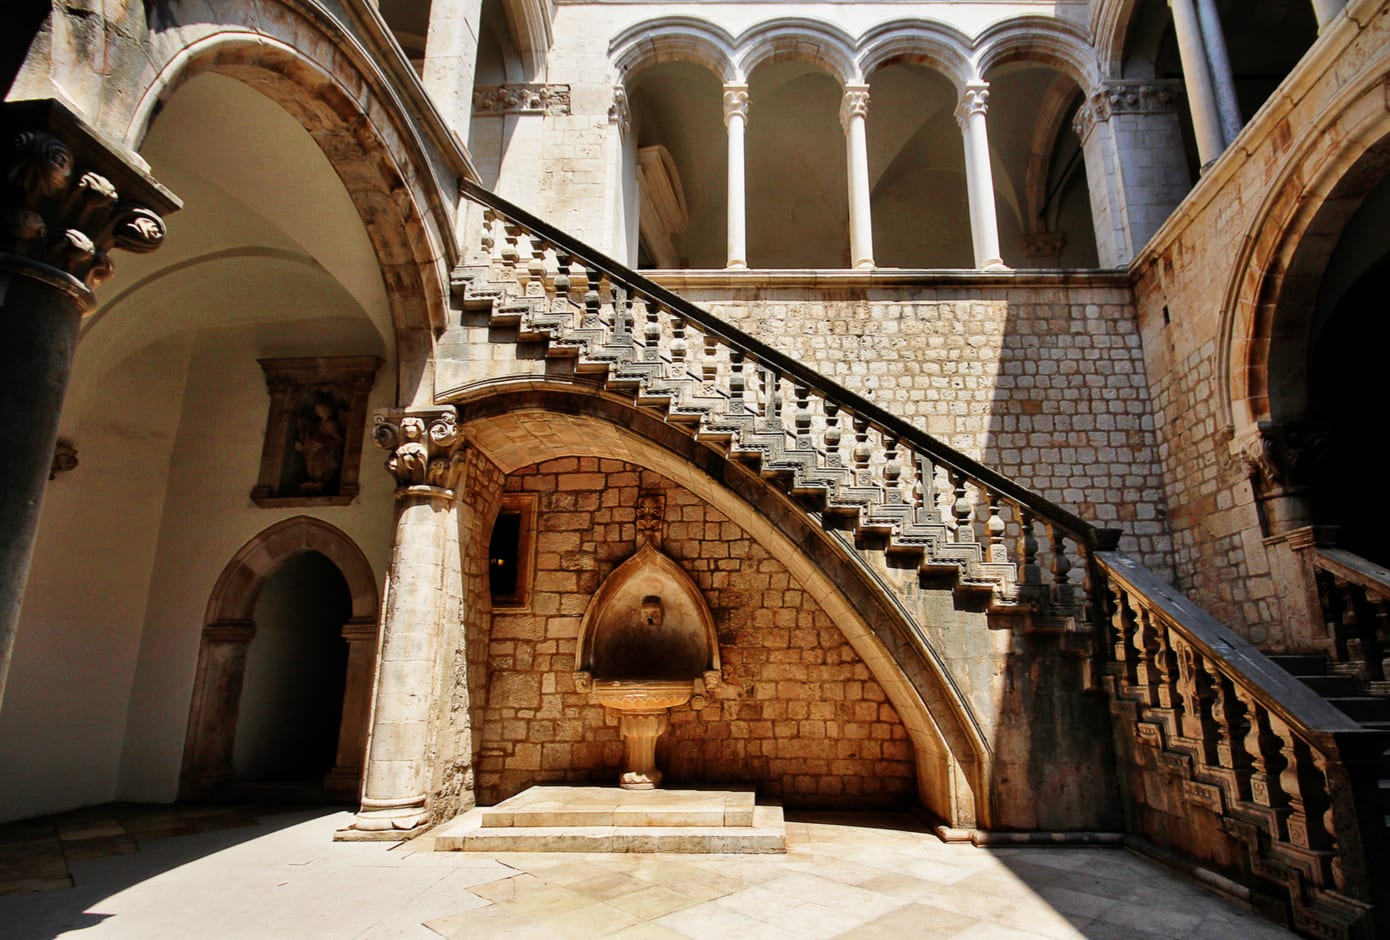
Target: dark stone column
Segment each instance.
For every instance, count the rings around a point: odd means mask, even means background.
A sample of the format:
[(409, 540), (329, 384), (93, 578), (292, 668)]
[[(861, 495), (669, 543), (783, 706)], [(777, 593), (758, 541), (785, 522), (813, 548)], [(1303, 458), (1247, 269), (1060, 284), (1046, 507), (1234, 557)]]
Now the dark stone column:
[(0, 205), (0, 433), (8, 443), (0, 455), (0, 704), (3, 694), (34, 543), (40, 507), (56, 445), (60, 415), (82, 317), (96, 304), (93, 289), (112, 275), (111, 249), (150, 252), (162, 243), (166, 230), (159, 214), (177, 210), (179, 202), (131, 161), (55, 101), (7, 103), (0, 115), (3, 201)]

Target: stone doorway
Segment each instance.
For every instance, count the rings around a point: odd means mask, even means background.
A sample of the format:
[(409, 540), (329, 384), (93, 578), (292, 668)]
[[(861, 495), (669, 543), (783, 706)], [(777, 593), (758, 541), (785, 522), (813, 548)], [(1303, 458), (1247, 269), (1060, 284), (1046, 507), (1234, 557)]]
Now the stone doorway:
[(253, 800), (280, 802), (352, 802), (359, 794), (376, 651), (377, 592), (370, 566), (348, 537), (328, 524), (302, 516), (271, 527), (248, 543), (227, 566), (215, 589), (202, 635), (181, 779), (183, 798)]

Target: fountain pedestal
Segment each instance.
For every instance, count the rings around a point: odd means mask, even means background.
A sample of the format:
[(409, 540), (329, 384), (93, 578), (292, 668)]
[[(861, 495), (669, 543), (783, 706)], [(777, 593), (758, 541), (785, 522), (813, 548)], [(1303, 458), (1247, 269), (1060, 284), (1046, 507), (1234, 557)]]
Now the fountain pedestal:
[(655, 749), (658, 738), (667, 730), (669, 708), (689, 702), (694, 690), (694, 681), (595, 680), (592, 689), (596, 701), (620, 713), (620, 732), (627, 745), (626, 767), (620, 778), (620, 788), (632, 790), (653, 789), (661, 783), (662, 775), (655, 765)]

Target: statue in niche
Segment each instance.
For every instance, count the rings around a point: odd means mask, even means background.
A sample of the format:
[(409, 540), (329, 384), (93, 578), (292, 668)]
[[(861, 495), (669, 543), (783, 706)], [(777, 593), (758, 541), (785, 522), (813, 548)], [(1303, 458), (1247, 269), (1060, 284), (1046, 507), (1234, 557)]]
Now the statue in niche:
[(296, 414), (294, 448), (301, 456), (304, 474), (297, 488), (302, 495), (330, 494), (336, 491), (343, 460), (344, 437), (339, 404), (330, 390), (316, 389)]

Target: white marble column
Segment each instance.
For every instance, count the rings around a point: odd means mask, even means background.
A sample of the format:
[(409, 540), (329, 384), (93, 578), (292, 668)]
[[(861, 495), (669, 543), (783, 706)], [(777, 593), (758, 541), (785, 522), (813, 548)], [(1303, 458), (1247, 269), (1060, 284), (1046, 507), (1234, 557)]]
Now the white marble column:
[(434, 0), (429, 6), (429, 19), (422, 82), (447, 123), (466, 146), (468, 141), (481, 19), (482, 0)]
[(846, 136), (849, 197), (851, 257), (851, 267), (867, 269), (874, 267), (869, 172), (867, 149), (866, 120), (870, 86), (862, 84), (846, 84), (840, 114), (841, 121)]
[(1205, 167), (1221, 155), (1225, 145), (1220, 114), (1197, 14), (1193, 0), (1169, 0), (1193, 122), (1200, 164)]
[(459, 562), (449, 557), (449, 527), (456, 527), (456, 489), (462, 478), (463, 446), (453, 407), (415, 409), (378, 417), (373, 436), (378, 444), (392, 453), (386, 465), (397, 481), (397, 520), (382, 628), (383, 633), (360, 811), (336, 839), (400, 839), (430, 823), (428, 759), (435, 680), (449, 566)]
[(1320, 31), (1345, 8), (1345, 0), (1311, 0), (1317, 22)]
[(968, 83), (956, 111), (957, 120), (963, 135), (972, 240), (976, 267), (981, 270), (1006, 270), (1000, 253), (998, 227), (986, 117), (989, 95), (988, 82), (976, 81)]
[(1224, 140), (1224, 146), (1229, 146), (1241, 130), (1243, 122), (1235, 90), (1233, 74), (1215, 0), (1196, 0), (1198, 16), (1208, 63), (1210, 68)]
[(727, 206), (727, 267), (731, 269), (743, 269), (747, 267), (746, 222), (745, 136), (748, 107), (747, 84), (731, 83), (723, 86), (723, 112), (727, 133), (728, 161)]

